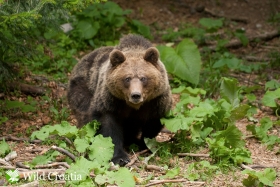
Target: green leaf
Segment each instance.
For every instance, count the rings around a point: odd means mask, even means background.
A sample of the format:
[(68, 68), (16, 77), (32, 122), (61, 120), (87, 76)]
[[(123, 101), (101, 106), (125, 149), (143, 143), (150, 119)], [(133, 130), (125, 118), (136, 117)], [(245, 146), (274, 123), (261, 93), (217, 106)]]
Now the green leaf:
[(6, 143), (5, 138), (4, 140), (0, 142), (0, 156), (4, 156), (10, 152), (10, 148), (8, 143)]
[(89, 144), (87, 140), (83, 139), (76, 138), (78, 139), (75, 139), (74, 143), (76, 150), (80, 153), (84, 153), (89, 146)]
[(175, 167), (175, 168), (168, 170), (167, 170), (166, 174), (159, 178), (164, 179), (172, 179), (179, 175), (180, 173), (180, 167)]
[(114, 148), (113, 150), (114, 146), (110, 137), (105, 138), (101, 135), (96, 135), (92, 143), (89, 147), (89, 151), (88, 155), (90, 159), (90, 160), (94, 160), (99, 163), (106, 163), (110, 161), (113, 156)]
[(196, 45), (192, 40), (188, 39), (184, 39), (183, 41), (179, 43), (175, 50), (173, 48), (165, 46), (158, 46), (161, 55), (161, 59), (165, 65), (166, 68), (169, 73), (171, 73), (180, 78), (196, 85), (198, 85), (201, 66), (201, 59), (200, 54)]
[(161, 119), (161, 123), (165, 125), (167, 129), (171, 131), (172, 132), (177, 132), (179, 130), (189, 130), (189, 128), (191, 124), (196, 118), (185, 118), (182, 116), (178, 117), (169, 119), (163, 118)]
[(230, 117), (229, 118), (230, 122), (234, 122), (243, 118), (247, 115), (247, 112), (250, 108), (250, 106), (245, 104), (234, 108), (230, 113)]
[(130, 171), (126, 168), (123, 168), (123, 167), (116, 171), (106, 171), (104, 175), (97, 175), (95, 178), (95, 182), (100, 185), (107, 184), (114, 184), (114, 183), (121, 187), (128, 187), (135, 186), (135, 182), (133, 176)]
[(210, 116), (214, 115), (214, 114), (217, 110), (218, 109), (214, 107), (209, 103), (205, 101), (206, 102), (201, 102), (200, 101), (199, 106), (195, 107), (191, 110), (189, 115), (192, 117), (205, 117), (206, 115)]
[(231, 79), (224, 77), (222, 79), (221, 86), (220, 88), (222, 97), (226, 100), (231, 104), (233, 108), (237, 107), (239, 104), (239, 100), (238, 95), (240, 88), (238, 86), (238, 81), (235, 79)]
[(207, 28), (208, 29), (217, 29), (222, 27), (223, 25), (223, 19), (216, 19), (206, 18), (202, 18), (199, 20), (199, 24)]
[(77, 136), (78, 130), (76, 126), (73, 126), (69, 124), (71, 123), (64, 121), (62, 121), (61, 124), (59, 124), (52, 126), (48, 125), (44, 126), (38, 131), (33, 132), (31, 136), (31, 139), (33, 139), (37, 138), (44, 141), (45, 140), (50, 136), (48, 135), (56, 135), (63, 136), (68, 138), (72, 138)]
[(33, 166), (46, 164), (51, 161), (55, 161), (55, 159), (60, 153), (56, 151), (50, 150), (52, 151), (49, 151), (43, 155), (39, 155), (34, 158), (30, 163), (32, 166), (33, 164)]
[(19, 101), (7, 101), (9, 100), (5, 101), (6, 105), (6, 108), (7, 110), (16, 108), (20, 108), (24, 106), (24, 103)]
[(55, 127), (54, 126), (46, 125), (44, 126), (38, 131), (33, 132), (31, 136), (32, 141), (33, 140), (37, 138), (40, 140), (44, 141), (45, 140), (49, 137), (50, 133), (54, 131), (55, 129)]
[(121, 187), (128, 187), (135, 186), (135, 182), (132, 174), (127, 168), (122, 168), (124, 167), (120, 168), (117, 172), (112, 172), (110, 176), (111, 177), (115, 180), (116, 184)]
[(267, 91), (264, 96), (262, 100), (262, 104), (269, 107), (277, 107), (277, 104), (275, 100), (280, 98), (280, 88), (276, 89), (278, 90), (272, 91)]
[(93, 138), (95, 135), (100, 125), (100, 123), (95, 120), (92, 121), (85, 125), (80, 129), (79, 130), (78, 135), (79, 133), (80, 138), (84, 138), (89, 140)]
[(265, 86), (265, 90), (268, 90), (280, 88), (280, 82), (278, 82), (278, 81), (273, 79), (273, 80), (266, 82)]
[(266, 185), (269, 186), (275, 186), (273, 185), (273, 181), (275, 181), (276, 177), (276, 171), (274, 169), (270, 168), (267, 168), (263, 171), (257, 171), (251, 170), (245, 169), (247, 170), (242, 171), (242, 174), (247, 174), (248, 176), (248, 178), (242, 181), (245, 186), (255, 186), (257, 183), (259, 187), (260, 186)]
[(244, 140), (242, 140), (242, 132), (234, 125), (229, 125), (226, 130), (221, 131), (217, 132), (215, 138), (218, 139), (224, 138), (225, 140), (225, 146), (229, 148), (231, 147), (235, 148), (240, 147), (238, 148), (242, 148), (245, 144)]
[(100, 27), (99, 23), (97, 22), (93, 22), (93, 23), (90, 21), (85, 20), (81, 20), (77, 25), (77, 27), (80, 31), (81, 34), (84, 39), (90, 39), (94, 37), (97, 33)]
[(236, 58), (222, 58), (220, 59), (213, 64), (213, 68), (219, 68), (225, 66), (226, 64), (228, 68), (231, 69), (237, 69), (240, 65), (240, 60)]
[(71, 164), (69, 169), (66, 170), (66, 174), (70, 175), (76, 175), (81, 180), (74, 180), (69, 183), (78, 184), (81, 183), (79, 182), (86, 181), (89, 177), (90, 179), (90, 171), (95, 169), (101, 167), (100, 164), (95, 161), (90, 161), (84, 158), (85, 157), (81, 157), (76, 159), (76, 162)]
[(249, 41), (246, 35), (245, 36), (245, 32), (242, 30), (237, 30), (237, 31), (234, 35), (240, 40), (244, 47), (245, 46), (249, 43)]

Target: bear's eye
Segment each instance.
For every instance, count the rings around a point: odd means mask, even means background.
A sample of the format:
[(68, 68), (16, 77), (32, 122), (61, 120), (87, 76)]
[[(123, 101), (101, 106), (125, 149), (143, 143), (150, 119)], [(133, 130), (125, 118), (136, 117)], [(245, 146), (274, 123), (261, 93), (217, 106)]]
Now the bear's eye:
[(139, 79), (143, 82), (144, 82), (148, 79), (146, 77), (142, 77)]
[(128, 78), (125, 78), (125, 82), (130, 82), (131, 78), (130, 77), (126, 77)]

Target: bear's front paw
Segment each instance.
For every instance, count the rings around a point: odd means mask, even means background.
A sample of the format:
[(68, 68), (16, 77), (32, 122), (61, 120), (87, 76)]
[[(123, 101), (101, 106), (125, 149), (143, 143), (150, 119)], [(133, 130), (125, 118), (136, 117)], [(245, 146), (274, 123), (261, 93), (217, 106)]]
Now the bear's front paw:
[(117, 164), (121, 165), (119, 166), (125, 166), (128, 162), (129, 164), (130, 160), (128, 156), (127, 155), (123, 155), (121, 156), (117, 155), (113, 157), (111, 161), (116, 165)]

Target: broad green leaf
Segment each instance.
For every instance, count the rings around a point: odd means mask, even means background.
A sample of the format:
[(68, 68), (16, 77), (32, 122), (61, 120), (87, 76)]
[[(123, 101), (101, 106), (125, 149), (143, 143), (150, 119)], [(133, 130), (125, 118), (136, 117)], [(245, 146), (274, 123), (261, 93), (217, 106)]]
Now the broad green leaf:
[(277, 104), (275, 100), (278, 99), (280, 99), (280, 88), (276, 89), (278, 90), (272, 91), (267, 91), (262, 99), (262, 104), (266, 105), (264, 106), (273, 107), (277, 107)]
[(78, 130), (76, 126), (73, 126), (69, 124), (71, 123), (64, 121), (62, 121), (61, 124), (59, 124), (52, 126), (48, 125), (44, 126), (38, 131), (33, 132), (31, 136), (31, 139), (33, 139), (37, 138), (44, 141), (45, 140), (50, 136), (48, 135), (56, 135), (63, 136), (68, 138), (72, 138), (77, 136)]
[(128, 187), (135, 186), (135, 183), (132, 173), (126, 168), (123, 167), (121, 168), (116, 172), (112, 172), (110, 176), (111, 177), (114, 179), (116, 184), (121, 187)]
[(6, 105), (5, 103), (6, 107), (7, 110), (16, 108), (20, 108), (24, 106), (24, 103), (19, 101), (7, 101), (9, 100), (5, 101)]
[(89, 140), (93, 138), (95, 135), (100, 125), (100, 123), (95, 120), (93, 121), (92, 121), (85, 125), (80, 129), (79, 130), (78, 135), (79, 133), (80, 138), (84, 138)]
[(240, 40), (244, 47), (245, 46), (249, 43), (249, 40), (247, 36), (246, 36), (244, 31), (240, 30), (238, 30), (234, 35)]
[(223, 25), (223, 19), (216, 19), (206, 18), (202, 18), (199, 20), (199, 24), (207, 28), (208, 29), (218, 29), (222, 27)]
[(241, 61), (239, 59), (235, 58), (222, 58), (220, 59), (213, 64), (213, 68), (218, 68), (222, 67), (226, 65), (229, 69), (237, 69), (240, 65)]
[(175, 49), (165, 46), (158, 46), (161, 55), (161, 59), (165, 65), (166, 68), (168, 72), (173, 74), (184, 80), (185, 80), (196, 85), (198, 85), (201, 66), (201, 59), (200, 54), (196, 45), (192, 40), (188, 39), (184, 39)]
[(238, 81), (235, 79), (231, 79), (224, 77), (223, 77), (220, 88), (222, 97), (227, 100), (231, 104), (233, 108), (237, 107), (239, 104), (239, 100), (238, 95), (240, 88), (238, 86)]
[(191, 124), (195, 119), (196, 118), (184, 118), (183, 116), (179, 116), (181, 117), (168, 119), (163, 118), (161, 119), (161, 123), (165, 125), (166, 128), (172, 132), (177, 132), (179, 130), (189, 130), (189, 128)]
[(81, 20), (77, 25), (77, 29), (79, 29), (81, 34), (84, 39), (90, 39), (94, 37), (97, 33), (100, 27), (99, 23), (97, 22), (93, 22), (92, 24), (92, 21), (86, 20)]
[(89, 147), (89, 151), (88, 155), (90, 159), (90, 160), (94, 160), (99, 163), (107, 163), (113, 156), (114, 149), (114, 145), (112, 142), (111, 138), (109, 137), (106, 138), (101, 135), (96, 135), (98, 136), (95, 136), (94, 140), (90, 146)]
[(75, 139), (74, 143), (76, 150), (80, 153), (84, 153), (89, 146), (89, 144), (87, 140), (83, 139), (76, 138), (78, 139)]
[(39, 155), (34, 158), (30, 163), (32, 166), (33, 164), (33, 166), (46, 164), (51, 161), (55, 161), (55, 159), (60, 153), (56, 151), (51, 150), (49, 151), (43, 155)]
[(250, 108), (250, 106), (245, 104), (234, 108), (230, 113), (230, 117), (229, 118), (230, 122), (234, 122), (241, 119), (247, 115), (247, 112)]
[(205, 117), (207, 115), (211, 116), (214, 115), (214, 114), (217, 110), (217, 108), (215, 108), (209, 103), (205, 102), (201, 102), (200, 101), (199, 106), (195, 107), (191, 110), (190, 111), (190, 116), (193, 117)]
[(157, 142), (155, 138), (152, 139), (148, 138), (144, 138), (145, 143), (149, 150), (153, 153), (155, 153), (161, 146), (159, 142)]
[(107, 184), (116, 184), (121, 187), (130, 187), (135, 186), (135, 182), (133, 176), (130, 171), (126, 168), (123, 168), (123, 167), (116, 171), (106, 171), (105, 174), (101, 175), (97, 175), (95, 178), (95, 182), (100, 185)]
[(21, 107), (21, 111), (24, 112), (35, 112), (36, 111), (36, 107), (30, 106), (32, 105), (25, 105)]
[(37, 138), (37, 139), (45, 141), (43, 140), (46, 140), (48, 138), (51, 132), (55, 131), (55, 127), (54, 126), (46, 125), (44, 126), (38, 131), (33, 132), (31, 136), (31, 140), (33, 140)]
[(226, 145), (229, 149), (230, 147), (237, 148), (237, 147), (242, 148), (245, 144), (245, 143), (242, 139), (242, 132), (234, 125), (229, 125), (226, 130), (221, 131), (217, 132), (215, 138), (218, 139), (224, 138), (225, 140), (225, 147)]
[(248, 178), (243, 180), (243, 184), (246, 186), (261, 186), (265, 185), (270, 186), (274, 186), (273, 183), (275, 181), (276, 177), (276, 172), (274, 169), (270, 168), (266, 168), (265, 170), (261, 171), (257, 171), (245, 169), (243, 172), (242, 170), (242, 174), (247, 174), (248, 176)]
[(266, 82), (265, 86), (265, 90), (275, 89), (280, 88), (280, 82), (278, 82), (278, 81), (273, 79), (273, 80)]
[(8, 142), (7, 144), (5, 140), (4, 140), (0, 142), (0, 156), (4, 156), (10, 152), (10, 148)]
[(176, 177), (177, 176), (179, 176), (180, 172), (180, 167), (175, 167), (175, 168), (168, 170), (167, 170), (166, 174), (160, 177), (162, 179), (172, 179)]
[(54, 126), (56, 130), (57, 131), (59, 136), (64, 136), (69, 138), (76, 137), (77, 133), (78, 135), (78, 130), (76, 126), (71, 125), (70, 123), (66, 121), (62, 121), (61, 124), (58, 124)]
[(84, 158), (85, 157), (81, 157), (76, 159), (76, 162), (71, 164), (69, 169), (66, 170), (66, 174), (69, 175), (74, 175), (80, 179), (81, 180), (72, 180), (71, 183), (75, 184), (79, 184), (80, 182), (85, 181), (89, 178), (90, 178), (90, 171), (95, 170), (93, 169), (101, 167), (100, 164), (95, 161), (90, 161)]

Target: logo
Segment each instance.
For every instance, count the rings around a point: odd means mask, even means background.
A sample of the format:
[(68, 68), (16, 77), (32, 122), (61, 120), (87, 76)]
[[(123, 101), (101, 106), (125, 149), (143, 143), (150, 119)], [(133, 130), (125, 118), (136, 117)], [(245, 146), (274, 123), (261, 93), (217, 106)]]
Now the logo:
[(17, 169), (13, 170), (8, 170), (6, 173), (6, 178), (10, 183), (14, 183), (18, 181), (19, 181), (20, 177)]

